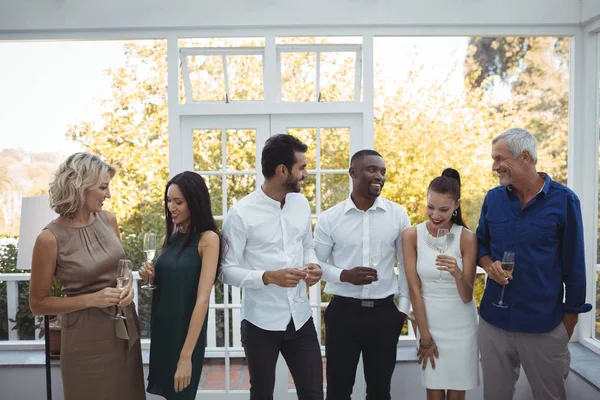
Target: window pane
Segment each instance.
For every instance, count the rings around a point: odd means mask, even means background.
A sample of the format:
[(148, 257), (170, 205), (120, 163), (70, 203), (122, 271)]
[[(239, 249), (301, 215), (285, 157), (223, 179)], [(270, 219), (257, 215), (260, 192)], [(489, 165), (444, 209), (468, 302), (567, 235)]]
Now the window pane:
[(281, 101), (300, 102), (316, 101), (316, 53), (302, 52), (283, 52), (281, 55), (281, 85), (282, 89), (281, 96)]
[(194, 101), (225, 101), (226, 97), (224, 78), (223, 61), (221, 56), (200, 56), (188, 56), (187, 59), (189, 73), (192, 89), (192, 96)]
[(227, 204), (228, 210), (238, 201), (242, 198), (256, 189), (256, 178), (254, 174), (250, 175), (227, 175)]
[(324, 169), (345, 169), (349, 168), (350, 150), (350, 128), (325, 128), (321, 130), (320, 140), (321, 148), (320, 156), (321, 168)]
[(245, 129), (233, 130), (231, 129), (226, 131), (227, 137), (227, 170), (246, 171), (255, 171), (256, 167), (256, 131), (252, 129)]
[(320, 87), (321, 101), (354, 101), (356, 65), (356, 53), (352, 52), (329, 52), (325, 53), (320, 53)]
[(222, 191), (222, 176), (209, 175), (211, 176), (203, 176), (206, 182), (209, 192), (211, 202), (211, 206), (212, 210), (214, 216), (223, 216), (222, 198), (223, 200)]
[(208, 130), (200, 129), (195, 129), (193, 132), (193, 148), (194, 170), (197, 171), (214, 171), (222, 169), (222, 131), (219, 129)]
[(321, 174), (321, 212), (345, 200), (349, 195), (349, 176), (346, 174)]
[(237, 55), (235, 56), (227, 56), (228, 82), (229, 86), (230, 100), (253, 101), (263, 100), (264, 96), (263, 77), (263, 57), (258, 55)]
[(301, 182), (301, 192), (307, 199), (311, 207), (311, 213), (316, 215), (316, 175), (310, 174), (306, 179)]
[(306, 153), (307, 165), (307, 169), (316, 169), (316, 128), (289, 128), (286, 133), (294, 136), (306, 144), (308, 148)]

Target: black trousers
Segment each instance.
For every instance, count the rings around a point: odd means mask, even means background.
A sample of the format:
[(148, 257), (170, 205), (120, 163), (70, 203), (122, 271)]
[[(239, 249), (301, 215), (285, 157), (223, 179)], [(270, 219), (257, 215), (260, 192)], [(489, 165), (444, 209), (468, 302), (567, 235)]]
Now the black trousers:
[(357, 366), (361, 352), (363, 356), (364, 373), (367, 387), (367, 400), (391, 400), (391, 379), (396, 363), (396, 350), (398, 341), (406, 316), (397, 309), (393, 302), (373, 307), (363, 307), (338, 297), (334, 297), (327, 308), (325, 314), (326, 338), (326, 354), (327, 400), (350, 400), (355, 380)]
[(241, 339), (245, 351), (250, 379), (250, 400), (273, 400), (277, 359), (280, 351), (287, 364), (294, 381), (298, 395), (299, 400), (323, 400), (323, 371), (321, 353), (312, 316), (300, 329), (296, 330), (292, 320), (285, 331), (266, 331), (245, 320), (241, 323)]

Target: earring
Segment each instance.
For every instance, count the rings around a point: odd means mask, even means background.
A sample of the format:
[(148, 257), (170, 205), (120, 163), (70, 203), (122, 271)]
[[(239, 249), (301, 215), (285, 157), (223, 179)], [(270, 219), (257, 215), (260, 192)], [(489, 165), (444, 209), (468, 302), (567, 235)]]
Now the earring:
[(453, 217), (456, 217), (458, 213), (457, 214), (457, 210), (454, 210), (454, 212), (452, 214)]

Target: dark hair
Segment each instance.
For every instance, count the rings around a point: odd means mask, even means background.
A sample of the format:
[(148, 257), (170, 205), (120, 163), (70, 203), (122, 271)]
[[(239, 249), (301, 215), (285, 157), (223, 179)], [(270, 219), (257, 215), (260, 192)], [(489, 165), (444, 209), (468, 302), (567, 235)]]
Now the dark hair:
[(185, 238), (177, 255), (178, 258), (183, 250), (190, 244), (193, 234), (209, 231), (213, 231), (219, 236), (220, 242), (220, 250), (217, 268), (217, 276), (224, 256), (225, 246), (224, 239), (220, 233), (212, 214), (210, 196), (207, 186), (203, 178), (196, 172), (185, 171), (176, 175), (170, 179), (166, 186), (164, 195), (166, 224), (166, 233), (163, 245), (163, 251), (166, 247), (169, 239), (173, 236), (180, 233), (174, 231), (174, 226), (168, 206), (167, 195), (169, 187), (174, 184), (178, 186), (186, 202), (190, 212), (190, 223), (189, 228), (185, 234)]
[[(461, 189), (461, 184), (460, 175), (458, 171), (452, 168), (445, 168), (442, 173), (441, 176), (437, 177), (430, 182), (427, 192), (432, 191), (439, 194), (449, 195), (453, 200), (458, 202), (461, 197), (460, 193)], [(456, 211), (456, 215), (452, 214), (451, 221), (461, 226), (467, 227), (462, 218), (461, 208), (460, 204)]]
[(350, 164), (352, 167), (352, 164), (356, 161), (365, 157), (366, 156), (374, 155), (383, 158), (381, 154), (374, 150), (370, 149), (364, 149), (357, 152), (351, 157)]
[(278, 134), (268, 138), (262, 151), (261, 163), (263, 176), (268, 179), (274, 176), (277, 166), (282, 165), (282, 164), (291, 172), (293, 166), (296, 161), (295, 153), (298, 152), (305, 153), (308, 148), (307, 146), (294, 136), (286, 134)]

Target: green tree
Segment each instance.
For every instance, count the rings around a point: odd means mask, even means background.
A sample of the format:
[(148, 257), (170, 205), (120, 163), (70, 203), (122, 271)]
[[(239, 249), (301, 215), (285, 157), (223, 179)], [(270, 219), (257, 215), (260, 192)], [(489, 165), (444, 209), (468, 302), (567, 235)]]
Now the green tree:
[(490, 95), (499, 89), (506, 88), (510, 89), (510, 97), (504, 101), (499, 102), (495, 105), (512, 125), (527, 129), (535, 135), (539, 142), (538, 157), (538, 170), (548, 172), (557, 182), (566, 183), (567, 177), (569, 56), (569, 39), (565, 37), (515, 37), (481, 38), (477, 37), (471, 39), (465, 64), (466, 82), (466, 91), (481, 87)]

